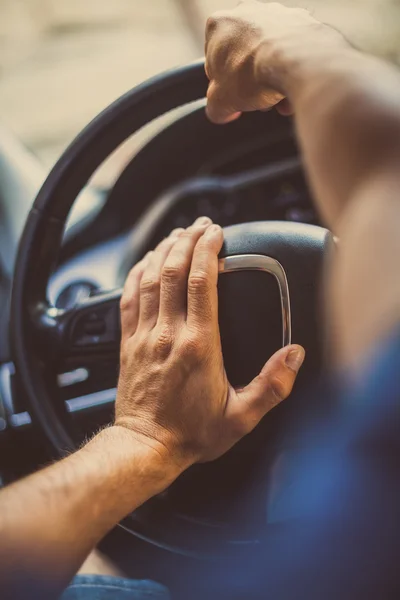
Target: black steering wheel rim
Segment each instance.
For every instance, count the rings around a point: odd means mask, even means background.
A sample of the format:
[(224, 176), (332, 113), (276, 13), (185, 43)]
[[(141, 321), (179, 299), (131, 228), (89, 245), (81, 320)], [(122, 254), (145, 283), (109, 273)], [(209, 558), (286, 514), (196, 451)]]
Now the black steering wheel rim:
[[(185, 104), (201, 99), (205, 96), (208, 83), (202, 61), (158, 76), (133, 89), (106, 109), (79, 134), (54, 167), (39, 193), (29, 214), (19, 247), (13, 285), (10, 328), (13, 353), (18, 378), (23, 383), (33, 419), (38, 422), (52, 446), (60, 457), (77, 447), (54, 400), (57, 393), (56, 383), (47, 376), (43, 358), (47, 350), (46, 345), (36, 348), (45, 341), (38, 333), (41, 328), (46, 332), (47, 342), (57, 335), (54, 313), (58, 311), (47, 301), (47, 285), (60, 248), (67, 217), (77, 196), (103, 161), (124, 141), (148, 123), (167, 112)], [(272, 257), (276, 261), (293, 262), (290, 275), (292, 282), (301, 278), (298, 299), (304, 291), (303, 309), (311, 295), (312, 300), (307, 310), (312, 311), (316, 294), (313, 289), (315, 274), (320, 271), (321, 256), (330, 243), (328, 232), (320, 227), (280, 223), (273, 225), (249, 224), (243, 228), (235, 226), (226, 231), (225, 257), (249, 252)], [(141, 514), (134, 513), (125, 523), (125, 527), (136, 535), (164, 548), (197, 556), (208, 556), (210, 547), (216, 544), (220, 533), (215, 527), (206, 541), (207, 550), (198, 551), (198, 542), (186, 544), (185, 536), (189, 523), (180, 521), (166, 511), (162, 498), (156, 498), (144, 506)], [(244, 539), (237, 540), (234, 533), (226, 531), (222, 552)], [(208, 193), (225, 194), (230, 189), (214, 179)], [(295, 341), (302, 343), (304, 329), (298, 317)], [(119, 294), (112, 292), (104, 297), (115, 302)], [(193, 527), (202, 537), (201, 525), (192, 522)], [(180, 527), (182, 533), (171, 535), (174, 526)], [(159, 522), (152, 519), (153, 514), (164, 515)], [(296, 270), (299, 265), (302, 274), (298, 277)], [(292, 169), (293, 164), (287, 164), (283, 169)], [(253, 539), (246, 539), (245, 543), (253, 543)], [(314, 356), (318, 352), (315, 341)], [(296, 245), (300, 239), (300, 250)]]
[(32, 416), (41, 426), (52, 445), (61, 456), (76, 446), (58, 416), (51, 398), (53, 391), (42, 375), (42, 369), (34, 350), (34, 333), (30, 324), (36, 315), (42, 314), (47, 302), (47, 284), (56, 259), (54, 249), (60, 247), (67, 217), (79, 193), (99, 166), (119, 145), (149, 122), (175, 108), (203, 98), (207, 89), (207, 80), (204, 70), (204, 63), (201, 61), (157, 76), (131, 90), (108, 107), (87, 126), (70, 145), (52, 170), (38, 194), (28, 217), (20, 242), (13, 283), (10, 328), (13, 356), (17, 372), (24, 385)]

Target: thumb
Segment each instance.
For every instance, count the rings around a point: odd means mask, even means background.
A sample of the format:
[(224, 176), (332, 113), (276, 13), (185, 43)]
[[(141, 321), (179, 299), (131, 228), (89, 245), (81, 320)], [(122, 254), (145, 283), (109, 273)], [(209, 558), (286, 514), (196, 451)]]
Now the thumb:
[(206, 113), (210, 121), (216, 124), (226, 124), (238, 119), (242, 113), (232, 106), (228, 100), (227, 96), (215, 82), (211, 81), (208, 88), (207, 95), (207, 100)]
[(241, 414), (245, 427), (249, 432), (255, 427), (265, 414), (290, 395), (299, 370), (303, 363), (305, 356), (305, 351), (300, 345), (292, 345), (283, 348), (276, 352), (267, 362), (258, 376), (253, 379), (248, 386), (237, 392), (237, 409)]

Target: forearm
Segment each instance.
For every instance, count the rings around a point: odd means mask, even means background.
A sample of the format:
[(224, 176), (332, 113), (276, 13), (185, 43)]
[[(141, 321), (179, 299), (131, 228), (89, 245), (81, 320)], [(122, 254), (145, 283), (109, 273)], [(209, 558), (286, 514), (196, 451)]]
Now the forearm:
[(400, 205), (398, 194), (400, 187), (400, 173), (383, 170), (366, 181), (365, 186), (360, 188), (348, 207), (338, 225), (340, 236), (338, 254), (331, 267), (326, 296), (328, 304), (331, 339), (334, 355), (341, 366), (355, 373), (364, 367), (371, 354), (383, 340), (400, 327), (400, 279), (398, 267), (398, 258), (400, 254), (400, 238), (398, 234), (398, 228), (400, 221)]
[(396, 69), (375, 58), (364, 55), (350, 47), (338, 33), (318, 23), (316, 36), (288, 39), (276, 54), (271, 53), (271, 45), (262, 46), (256, 62), (257, 76), (275, 84), (289, 99), (294, 110), (296, 127), (305, 165), (315, 198), (325, 222), (340, 238), (339, 251), (327, 283), (328, 317), (335, 360), (341, 365), (356, 371), (364, 362), (371, 350), (400, 323), (400, 280), (396, 263), (400, 250), (397, 228), (400, 221), (400, 204), (398, 199), (400, 186), (399, 164), (400, 158), (400, 76)]
[(81, 450), (60, 462), (4, 490), (0, 495), (0, 559), (2, 580), (12, 574), (28, 581), (42, 581), (49, 585), (48, 593), (56, 595), (76, 572), (90, 551), (107, 532), (121, 519), (148, 499), (164, 489), (178, 476), (179, 470), (175, 465), (167, 463), (157, 451), (136, 441), (131, 432), (121, 427), (112, 427), (99, 434)]
[(298, 136), (310, 181), (318, 204), (328, 225), (336, 229), (338, 220), (358, 191), (373, 174), (390, 165), (396, 172), (400, 154), (400, 76), (396, 69), (375, 58), (364, 55), (349, 46), (339, 34), (324, 25), (320, 25), (320, 30), (313, 36), (297, 41), (295, 37), (271, 55), (271, 45), (262, 45), (256, 60), (257, 76), (263, 78), (270, 84), (272, 80), (289, 99), (294, 109)]

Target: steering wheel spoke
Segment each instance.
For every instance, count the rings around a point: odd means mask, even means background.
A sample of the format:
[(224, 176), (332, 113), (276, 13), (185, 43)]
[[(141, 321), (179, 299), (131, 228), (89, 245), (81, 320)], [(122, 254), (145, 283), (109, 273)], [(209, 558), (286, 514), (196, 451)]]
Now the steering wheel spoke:
[[(89, 298), (66, 311), (51, 307), (44, 299), (62, 247), (66, 221), (75, 200), (97, 169), (117, 147), (137, 131), (163, 114), (182, 105), (204, 98), (208, 84), (203, 63), (198, 63), (152, 80), (129, 92), (97, 117), (74, 141), (55, 166), (41, 189), (29, 214), (21, 241), (14, 274), (10, 329), (16, 373), (25, 393), (30, 415), (37, 420), (49, 440), (60, 455), (77, 447), (91, 426), (100, 424), (90, 413), (92, 408), (112, 408), (118, 374), (120, 330), (119, 303), (122, 291), (116, 290)], [(329, 231), (308, 224), (273, 221), (265, 222), (261, 211), (259, 222), (247, 223), (238, 211), (238, 223), (224, 230), (224, 246), (220, 256), (222, 277), (218, 288), (220, 327), (224, 362), (231, 383), (240, 386), (251, 380), (260, 370), (271, 353), (291, 340), (306, 346), (307, 360), (296, 385), (299, 390), (311, 372), (314, 377), (319, 371), (323, 356), (319, 296), (320, 277), (326, 255), (331, 252), (333, 244)], [(265, 520), (265, 494), (252, 494), (257, 503), (249, 505), (250, 525), (235, 518), (237, 507), (245, 507), (249, 491), (268, 488), (256, 480), (259, 465), (274, 465), (277, 451), (281, 452), (281, 435), (287, 414), (277, 409), (271, 419), (250, 435), (225, 458), (210, 465), (198, 465), (197, 473), (205, 468), (204, 483), (196, 488), (191, 479), (183, 480), (172, 492), (147, 503), (124, 522), (124, 527), (140, 537), (160, 546), (195, 555), (236, 550), (239, 544), (258, 543), (258, 534), (251, 529), (252, 516), (260, 509)], [(203, 169), (196, 178), (170, 189), (144, 213), (134, 232), (133, 245), (138, 256), (158, 237), (166, 235), (163, 229), (155, 231), (156, 216), (159, 222), (182, 203), (190, 202), (200, 210), (204, 199), (223, 216), (222, 205), (253, 202), (256, 208), (273, 197), (288, 203), (290, 194), (276, 194), (275, 180), (303, 172), (298, 157), (273, 163), (268, 149), (265, 166), (243, 174), (227, 173), (207, 177)], [(281, 125), (288, 122), (272, 111), (264, 116), (270, 122), (260, 134), (275, 132), (277, 141)], [(198, 140), (189, 134), (181, 150), (188, 154)], [(166, 149), (175, 165), (174, 147), (169, 144)], [(74, 413), (84, 419), (82, 430)], [(232, 123), (232, 138), (239, 133)], [(218, 136), (229, 130), (218, 128)], [(153, 168), (150, 177), (157, 179)], [(239, 122), (246, 124), (245, 115)]]

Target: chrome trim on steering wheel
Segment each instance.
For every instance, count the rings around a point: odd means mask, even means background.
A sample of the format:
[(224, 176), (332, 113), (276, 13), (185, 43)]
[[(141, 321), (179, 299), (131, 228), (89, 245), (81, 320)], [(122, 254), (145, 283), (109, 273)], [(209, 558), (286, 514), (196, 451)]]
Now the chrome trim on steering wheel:
[(268, 256), (255, 254), (244, 254), (242, 255), (229, 256), (219, 260), (219, 274), (243, 271), (262, 271), (270, 274), (274, 276), (278, 284), (280, 294), (282, 314), (282, 347), (291, 344), (291, 314), (289, 290), (288, 283), (285, 271), (280, 262)]

